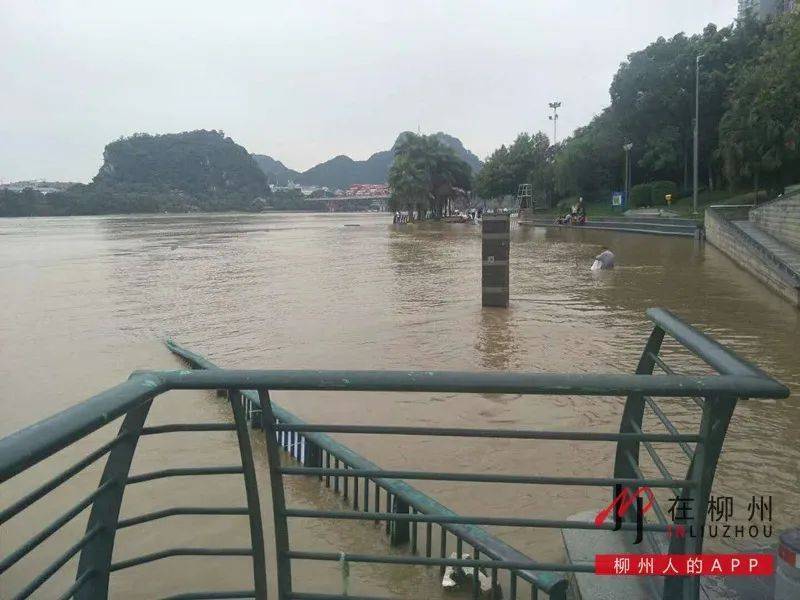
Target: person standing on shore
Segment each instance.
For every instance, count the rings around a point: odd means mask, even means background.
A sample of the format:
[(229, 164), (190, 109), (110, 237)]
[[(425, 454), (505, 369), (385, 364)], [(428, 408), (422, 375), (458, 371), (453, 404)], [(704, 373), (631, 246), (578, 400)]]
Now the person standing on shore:
[(575, 208), (573, 220), (574, 224), (581, 225), (586, 224), (586, 209), (583, 197), (579, 197), (578, 203)]

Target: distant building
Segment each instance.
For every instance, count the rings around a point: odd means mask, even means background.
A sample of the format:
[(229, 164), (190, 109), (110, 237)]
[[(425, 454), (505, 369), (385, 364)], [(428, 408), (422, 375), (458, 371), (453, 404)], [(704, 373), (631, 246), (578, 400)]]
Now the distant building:
[(389, 196), (389, 189), (387, 184), (353, 184), (347, 189), (343, 195), (350, 197), (384, 197)]
[(798, 4), (796, 0), (738, 0), (738, 14), (741, 19), (748, 10), (757, 17), (762, 20), (792, 11), (796, 8)]
[(0, 184), (0, 189), (6, 189), (13, 192), (21, 192), (28, 188), (44, 194), (64, 191), (75, 184), (68, 182), (50, 182), (42, 180), (36, 181), (20, 181), (3, 184)]
[(274, 184), (269, 184), (270, 190), (273, 192), (289, 192), (293, 191), (298, 190), (302, 191), (300, 186), (293, 181), (290, 178), (285, 186), (281, 186)]
[(301, 185), (300, 189), (302, 193), (305, 197), (322, 197), (332, 195), (332, 191), (328, 187), (324, 186), (314, 186), (316, 185), (307, 186)]

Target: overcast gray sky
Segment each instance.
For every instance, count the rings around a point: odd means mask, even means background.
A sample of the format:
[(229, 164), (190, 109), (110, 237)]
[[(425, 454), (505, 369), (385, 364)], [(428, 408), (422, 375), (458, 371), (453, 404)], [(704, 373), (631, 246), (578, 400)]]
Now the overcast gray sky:
[(482, 158), (522, 130), (552, 132), (547, 103), (557, 98), (562, 101), (559, 137), (584, 124), (607, 104), (610, 79), (626, 55), (662, 35), (699, 32), (709, 21), (725, 26), (735, 18), (737, 0), (650, 0), (382, 1), (254, 1), (58, 1), (0, 0), (0, 181), (40, 178), (86, 182), (97, 172), (106, 142), (136, 132), (174, 132), (201, 128), (221, 129), (252, 152), (269, 154), (299, 171), (341, 153), (360, 160), (390, 145), (401, 130), (444, 131), (456, 136)]

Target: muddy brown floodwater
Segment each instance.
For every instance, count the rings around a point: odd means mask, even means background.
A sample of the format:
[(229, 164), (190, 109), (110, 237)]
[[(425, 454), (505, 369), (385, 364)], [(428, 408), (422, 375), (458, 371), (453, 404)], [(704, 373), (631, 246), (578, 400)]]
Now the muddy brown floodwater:
[[(134, 369), (180, 367), (161, 342), (169, 337), (227, 367), (353, 369), (515, 370), (554, 372), (632, 372), (650, 329), (643, 312), (654, 305), (669, 308), (792, 387), (790, 400), (741, 402), (729, 430), (713, 493), (735, 496), (736, 520), (746, 522), (750, 497), (772, 495), (774, 531), (800, 522), (800, 314), (713, 248), (690, 240), (582, 230), (564, 231), (512, 228), (511, 307), (507, 310), (480, 308), (480, 238), (477, 226), (429, 224), (394, 228), (385, 214), (308, 214), (226, 215), (0, 219), (0, 435), (6, 435), (125, 379)], [(307, 394), (275, 393), (274, 400), (312, 422), (615, 430), (620, 421), (622, 398), (428, 394)], [(362, 436), (337, 437), (381, 466), (431, 470), (610, 476), (612, 444)], [(461, 514), (565, 517), (582, 510), (597, 509), (608, 500), (606, 489), (422, 482), (418, 486)], [(243, 558), (170, 558), (113, 575), (113, 596), (141, 598), (195, 589), (247, 589), (250, 567)], [(170, 546), (235, 545), (248, 543), (247, 523), (235, 517), (172, 517), (120, 532), (114, 557), (124, 558)], [(165, 479), (127, 489), (123, 517), (176, 505), (233, 505), (244, 500), (239, 479), (220, 477)], [(231, 432), (150, 436), (141, 442), (133, 472), (167, 467), (233, 464), (237, 450)], [(319, 521), (292, 527), (294, 548), (381, 553), (387, 546), (373, 524)], [(372, 566), (352, 568), (350, 593), (438, 598), (437, 570)], [(0, 557), (53, 519), (57, 502), (63, 509), (97, 481), (98, 470), (91, 470), (11, 521), (0, 531)], [(213, 421), (230, 418), (225, 402), (206, 392), (179, 392), (158, 399), (150, 423)], [(82, 532), (84, 516), (0, 578), (0, 597), (8, 597)], [(558, 532), (498, 526), (491, 531), (537, 560), (564, 560)], [(2, 506), (113, 433), (103, 430), (0, 489)], [(297, 587), (308, 591), (341, 590), (337, 565), (296, 563)], [(295, 506), (342, 506), (315, 481), (292, 480), (288, 484), (288, 503)], [(617, 254), (617, 269), (593, 274), (589, 267), (602, 244)], [(75, 573), (72, 560), (39, 595), (52, 598)], [(689, 426), (694, 417), (678, 402), (671, 406), (675, 422)], [(773, 540), (711, 540), (709, 547), (739, 544), (750, 547)], [(257, 466), (265, 472), (264, 443), (256, 446)], [(269, 499), (264, 486), (261, 504), (269, 530)]]

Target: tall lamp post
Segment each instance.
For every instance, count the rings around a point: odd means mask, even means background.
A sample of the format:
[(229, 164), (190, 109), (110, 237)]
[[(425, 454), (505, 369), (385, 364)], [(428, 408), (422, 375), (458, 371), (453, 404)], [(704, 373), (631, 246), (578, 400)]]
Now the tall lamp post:
[(557, 122), (559, 117), (557, 111), (563, 103), (559, 101), (549, 102), (548, 106), (553, 110), (553, 115), (549, 116), (549, 120), (553, 121), (554, 132), (553, 139), (554, 146), (557, 142)]
[(634, 144), (629, 142), (622, 146), (625, 153), (625, 168), (624, 181), (625, 199), (625, 203), (630, 207), (629, 193), (631, 180), (630, 157), (630, 152)]
[(694, 131), (693, 148), (693, 214), (697, 214), (698, 210), (698, 186), (699, 140), (699, 78), (700, 60), (705, 55), (701, 54), (696, 57), (695, 106)]

